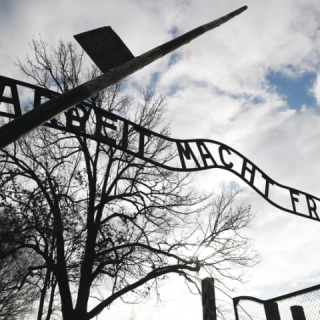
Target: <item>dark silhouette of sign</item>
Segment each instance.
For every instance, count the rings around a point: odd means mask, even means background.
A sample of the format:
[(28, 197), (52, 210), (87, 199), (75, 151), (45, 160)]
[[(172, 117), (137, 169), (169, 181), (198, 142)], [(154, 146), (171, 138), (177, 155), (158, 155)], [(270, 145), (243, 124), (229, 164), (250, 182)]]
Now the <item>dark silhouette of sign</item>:
[(104, 74), (113, 68), (117, 67), (135, 58), (130, 51), (118, 35), (114, 32), (110, 26), (104, 27), (85, 32), (74, 36), (74, 37), (93, 61)]
[[(179, 140), (164, 136), (152, 131), (110, 112), (84, 102), (62, 114), (64, 121), (51, 120), (46, 125), (56, 129), (80, 135), (109, 145), (153, 164), (169, 170), (178, 171), (197, 171), (215, 168), (230, 171), (248, 184), (267, 201), (276, 207), (290, 213), (314, 220), (320, 221), (318, 211), (320, 207), (320, 199), (307, 193), (281, 184), (272, 179), (257, 166), (237, 151), (227, 145), (217, 141), (205, 139), (197, 139)], [(0, 101), (11, 105), (11, 112), (0, 111), (0, 115), (13, 119), (21, 117), (22, 112), (18, 91), (18, 86), (33, 91), (33, 108), (37, 109), (43, 98), (50, 99), (60, 94), (23, 82), (0, 76)], [(156, 143), (160, 139), (165, 140), (172, 145), (178, 156), (176, 162), (164, 163), (152, 157), (146, 151), (149, 146)], [(136, 132), (136, 140), (133, 144), (128, 142), (128, 134), (130, 130)], [(88, 124), (91, 117), (95, 119), (94, 133), (88, 130)], [(4, 90), (7, 86), (10, 95), (4, 96)]]

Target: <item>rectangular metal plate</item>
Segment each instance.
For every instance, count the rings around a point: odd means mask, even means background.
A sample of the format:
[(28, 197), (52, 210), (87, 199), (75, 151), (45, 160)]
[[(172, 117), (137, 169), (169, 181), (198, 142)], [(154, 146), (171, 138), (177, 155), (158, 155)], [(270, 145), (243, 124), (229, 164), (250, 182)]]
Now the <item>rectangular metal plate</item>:
[(117, 34), (113, 31), (111, 27), (107, 26), (108, 27), (103, 27), (89, 31), (75, 35), (74, 37), (93, 61), (103, 73), (104, 73), (134, 58), (133, 54), (130, 51)]

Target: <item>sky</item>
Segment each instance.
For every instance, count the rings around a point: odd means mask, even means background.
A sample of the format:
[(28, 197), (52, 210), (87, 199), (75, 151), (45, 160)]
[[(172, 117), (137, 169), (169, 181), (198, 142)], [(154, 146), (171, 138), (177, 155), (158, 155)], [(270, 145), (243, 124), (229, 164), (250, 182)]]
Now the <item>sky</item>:
[[(203, 138), (217, 140), (237, 150), (279, 183), (320, 197), (319, 169), (320, 149), (319, 141), (320, 129), (320, 8), (317, 0), (248, 0), (244, 1), (234, 0), (91, 0), (48, 1), (32, 0), (0, 0), (0, 75), (27, 81), (14, 64), (17, 58), (23, 60), (27, 53), (32, 54), (28, 43), (39, 35), (53, 47), (59, 40), (75, 42), (73, 35), (104, 26), (111, 26), (132, 52), (136, 56), (190, 30), (246, 5), (249, 9), (220, 27), (209, 32), (169, 55), (148, 66), (129, 77), (126, 90), (134, 95), (142, 88), (150, 86), (157, 92), (167, 95), (168, 111), (166, 117), (171, 124), (172, 137), (179, 139)], [(232, 296), (249, 295), (264, 299), (270, 298), (320, 283), (320, 257), (319, 253), (320, 223), (279, 210), (267, 202), (238, 177), (223, 170), (215, 169), (201, 172), (197, 176), (197, 185), (207, 191), (218, 190), (223, 182), (230, 186), (243, 188), (240, 200), (251, 205), (256, 215), (246, 234), (254, 240), (254, 244), (261, 256), (261, 263), (249, 270), (250, 280), (244, 285), (239, 285), (236, 293), (227, 292)], [(98, 317), (98, 319), (128, 319), (133, 315), (136, 320), (201, 319), (201, 302), (199, 297), (190, 294), (182, 280), (174, 277), (161, 290), (164, 302), (157, 306), (154, 299), (146, 304), (133, 306), (116, 303)]]

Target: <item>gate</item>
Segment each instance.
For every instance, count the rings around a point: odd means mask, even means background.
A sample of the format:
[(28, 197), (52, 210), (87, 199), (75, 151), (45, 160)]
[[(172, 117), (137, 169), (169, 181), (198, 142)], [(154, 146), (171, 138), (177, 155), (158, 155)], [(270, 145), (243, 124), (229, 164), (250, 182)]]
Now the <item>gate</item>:
[(236, 320), (316, 320), (320, 319), (320, 285), (311, 287), (267, 300), (261, 300), (253, 297), (243, 296), (233, 298), (233, 301)]

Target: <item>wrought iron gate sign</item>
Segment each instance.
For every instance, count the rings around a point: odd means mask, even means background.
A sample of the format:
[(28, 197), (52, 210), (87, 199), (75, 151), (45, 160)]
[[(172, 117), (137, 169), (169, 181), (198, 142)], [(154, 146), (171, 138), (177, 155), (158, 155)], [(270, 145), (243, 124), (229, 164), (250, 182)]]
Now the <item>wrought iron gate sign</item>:
[[(267, 201), (281, 210), (313, 220), (320, 221), (317, 209), (320, 208), (320, 199), (305, 192), (285, 186), (272, 179), (257, 166), (237, 151), (227, 145), (217, 141), (205, 139), (193, 139), (183, 140), (173, 139), (151, 131), (122, 117), (84, 102), (63, 114), (65, 121), (59, 123), (53, 118), (46, 126), (83, 136), (109, 145), (153, 164), (169, 170), (178, 171), (197, 171), (215, 168), (223, 169), (233, 173), (248, 184)], [(8, 118), (16, 118), (22, 115), (23, 111), (20, 105), (18, 86), (24, 88), (32, 89), (34, 93), (33, 107), (37, 108), (43, 98), (51, 99), (60, 94), (55, 92), (23, 82), (0, 76), (0, 102), (12, 105), (11, 112), (0, 111), (0, 116)], [(167, 140), (179, 155), (177, 163), (164, 164), (149, 157), (145, 150), (146, 145), (153, 142), (153, 138)], [(129, 130), (134, 130), (138, 136), (137, 148), (131, 148), (128, 143), (128, 136)], [(90, 116), (95, 116), (95, 130), (93, 134), (88, 131), (86, 125)], [(112, 137), (112, 133), (120, 131), (121, 140), (117, 140)], [(11, 94), (4, 94), (6, 86)]]

